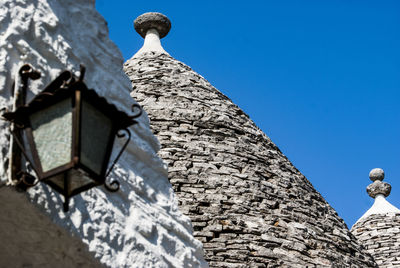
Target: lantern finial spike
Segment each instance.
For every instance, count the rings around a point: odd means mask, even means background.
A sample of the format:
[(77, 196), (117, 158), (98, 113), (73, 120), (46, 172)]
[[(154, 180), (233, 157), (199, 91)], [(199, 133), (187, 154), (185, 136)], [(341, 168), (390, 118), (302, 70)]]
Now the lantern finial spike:
[(82, 82), (84, 78), (86, 70), (86, 67), (82, 64), (80, 64), (80, 72), (79, 81)]
[(69, 210), (69, 197), (67, 196), (65, 196), (65, 200), (63, 204), (63, 208), (64, 212), (68, 212)]

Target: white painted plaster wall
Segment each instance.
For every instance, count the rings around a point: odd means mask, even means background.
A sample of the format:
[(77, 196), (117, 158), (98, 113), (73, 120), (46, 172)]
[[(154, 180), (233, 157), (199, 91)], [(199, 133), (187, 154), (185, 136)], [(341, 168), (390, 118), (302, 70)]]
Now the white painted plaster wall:
[[(47, 186), (40, 184), (28, 191), (30, 199), (40, 207), (57, 223), (79, 236), (101, 262), (111, 267), (191, 267), (208, 266), (204, 261), (201, 243), (193, 238), (190, 220), (178, 211), (175, 196), (168, 180), (166, 166), (156, 154), (159, 149), (159, 143), (150, 131), (147, 115), (143, 114), (139, 120), (139, 124), (131, 128), (132, 140), (116, 168), (113, 175), (119, 179), (122, 188), (116, 193), (109, 193), (102, 186), (72, 198), (69, 213), (62, 212), (62, 198)], [(32, 83), (29, 99), (38, 93), (40, 88), (56, 77), (59, 72), (66, 69), (78, 72), (81, 63), (87, 67), (85, 81), (88, 86), (97, 90), (99, 94), (106, 97), (120, 109), (127, 112), (134, 101), (129, 95), (131, 83), (122, 71), (123, 59), (119, 50), (109, 39), (106, 23), (95, 9), (94, 0), (0, 0), (0, 107), (12, 107), (11, 89), (15, 75), (22, 64), (29, 63), (42, 73), (43, 78)], [(8, 141), (8, 124), (0, 121), (0, 145), (1, 149), (0, 170), (0, 178), (4, 183), (7, 173)]]
[(52, 223), (50, 218), (42, 212), (33, 204), (28, 200), (26, 194), (17, 191), (12, 187), (0, 187), (0, 248), (0, 267), (55, 267), (60, 268), (83, 267), (87, 268), (92, 267), (102, 267), (98, 260), (94, 258), (93, 254), (89, 253), (86, 245), (82, 243), (81, 239), (71, 236), (71, 234), (63, 228)]

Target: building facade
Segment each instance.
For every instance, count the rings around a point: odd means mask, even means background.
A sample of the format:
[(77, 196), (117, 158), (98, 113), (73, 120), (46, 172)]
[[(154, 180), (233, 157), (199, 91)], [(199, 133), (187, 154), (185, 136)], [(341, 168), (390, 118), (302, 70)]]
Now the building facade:
[[(60, 254), (54, 261), (60, 261), (60, 265), (50, 265), (47, 267), (79, 267), (84, 254), (75, 254), (74, 248), (79, 248), (72, 242), (79, 238), (82, 249), (83, 244), (91, 254), (84, 258), (95, 255), (94, 264), (99, 263), (108, 267), (206, 267), (201, 242), (194, 238), (190, 219), (179, 211), (175, 195), (167, 177), (167, 167), (157, 155), (159, 143), (150, 130), (147, 116), (144, 111), (136, 125), (130, 128), (132, 139), (110, 176), (120, 182), (120, 190), (112, 194), (101, 187), (97, 187), (76, 196), (71, 199), (69, 212), (63, 213), (63, 198), (43, 183), (31, 188), (23, 195), (38, 208), (28, 215), (40, 218), (41, 212), (55, 225), (45, 229), (37, 228), (22, 221), (14, 227), (27, 233), (23, 236), (9, 236), (7, 232), (2, 232), (0, 250), (3, 254), (0, 263), (9, 263), (25, 253), (32, 257), (27, 264), (36, 267), (42, 267), (43, 261), (39, 256), (44, 251), (49, 252), (50, 256)], [(130, 96), (130, 81), (122, 71), (123, 59), (119, 50), (109, 38), (107, 26), (103, 18), (95, 9), (94, 0), (23, 0), (19, 1), (7, 0), (0, 0), (0, 107), (11, 111), (14, 99), (14, 94), (20, 85), (18, 78), (19, 68), (25, 64), (29, 64), (41, 73), (41, 79), (29, 82), (28, 101), (64, 70), (68, 70), (78, 77), (81, 63), (86, 66), (85, 84), (127, 114), (132, 114), (131, 106), (137, 102)], [(0, 167), (1, 195), (6, 195), (9, 191), (3, 190), (8, 182), (9, 169), (10, 123), (0, 120), (0, 142), (1, 150)], [(74, 235), (76, 239), (63, 239), (64, 247), (54, 246), (54, 251), (48, 250), (54, 243), (42, 248), (43, 243), (63, 237), (57, 233), (58, 227), (68, 231), (62, 234)], [(0, 212), (15, 221), (25, 219), (23, 210), (15, 209), (11, 214), (7, 206), (0, 206)], [(114, 145), (113, 159), (125, 140), (117, 140)], [(71, 248), (66, 257), (62, 257), (66, 248)], [(35, 244), (39, 240), (43, 242)]]

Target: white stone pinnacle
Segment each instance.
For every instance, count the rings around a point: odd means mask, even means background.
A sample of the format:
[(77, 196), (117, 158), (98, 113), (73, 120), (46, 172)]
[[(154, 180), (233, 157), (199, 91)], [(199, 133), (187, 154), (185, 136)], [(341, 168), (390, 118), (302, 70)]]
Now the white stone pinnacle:
[(137, 56), (146, 52), (156, 52), (163, 53), (169, 55), (163, 48), (160, 39), (166, 36), (171, 28), (171, 24), (168, 18), (164, 15), (160, 13), (154, 12), (150, 12), (141, 15), (135, 19), (134, 23), (134, 27), (137, 32), (145, 39), (142, 48), (132, 57), (137, 57)]
[(376, 214), (398, 213), (400, 213), (400, 210), (388, 202), (383, 194), (378, 194), (375, 198), (374, 204), (372, 206), (356, 223), (366, 218), (371, 215)]
[(147, 52), (158, 52), (163, 53), (169, 55), (164, 49), (161, 44), (161, 42), (158, 31), (155, 29), (149, 29), (146, 34), (143, 46), (142, 47), (133, 57), (136, 57), (141, 54)]

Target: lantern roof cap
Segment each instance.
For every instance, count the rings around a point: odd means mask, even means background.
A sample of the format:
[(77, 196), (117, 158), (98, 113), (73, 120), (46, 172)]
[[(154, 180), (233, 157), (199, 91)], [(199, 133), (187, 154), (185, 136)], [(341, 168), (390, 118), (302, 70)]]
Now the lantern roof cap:
[(27, 104), (19, 107), (13, 112), (6, 112), (1, 115), (6, 119), (18, 124), (24, 125), (28, 117), (28, 115), (60, 100), (71, 94), (75, 90), (81, 90), (84, 94), (84, 98), (98, 107), (101, 107), (101, 111), (113, 117), (119, 119), (115, 121), (117, 128), (122, 129), (130, 126), (136, 123), (134, 119), (141, 115), (141, 108), (136, 104), (132, 106), (132, 112), (135, 108), (139, 108), (139, 113), (131, 116), (122, 111), (118, 110), (116, 106), (108, 102), (105, 98), (100, 96), (94, 89), (88, 89), (84, 82), (80, 80), (82, 77), (78, 79), (69, 71), (63, 71), (60, 75), (47, 86), (43, 91), (38, 94)]

